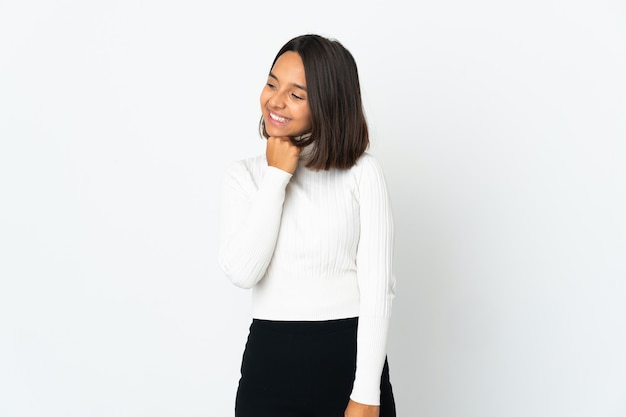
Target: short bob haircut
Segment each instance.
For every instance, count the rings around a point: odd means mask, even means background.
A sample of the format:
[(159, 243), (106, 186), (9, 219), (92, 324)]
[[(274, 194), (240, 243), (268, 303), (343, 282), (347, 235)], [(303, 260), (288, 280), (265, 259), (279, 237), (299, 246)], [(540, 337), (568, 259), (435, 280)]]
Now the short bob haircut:
[[(312, 128), (309, 135), (290, 139), (294, 145), (301, 147), (311, 145), (311, 151), (306, 162), (307, 167), (314, 170), (347, 169), (352, 167), (369, 146), (369, 136), (367, 123), (363, 109), (357, 66), (352, 54), (338, 41), (313, 34), (306, 34), (291, 39), (278, 52), (272, 64), (272, 68), (280, 56), (287, 51), (294, 51), (300, 55), (304, 66), (308, 100), (312, 118)], [(258, 129), (265, 138), (269, 137), (262, 117)]]

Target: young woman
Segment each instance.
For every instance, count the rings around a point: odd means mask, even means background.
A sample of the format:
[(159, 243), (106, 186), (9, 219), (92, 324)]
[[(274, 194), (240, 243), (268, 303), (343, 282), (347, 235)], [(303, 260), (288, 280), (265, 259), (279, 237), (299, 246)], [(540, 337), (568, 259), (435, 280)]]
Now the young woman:
[(243, 357), (235, 408), (235, 417), (394, 417), (395, 407), (386, 356), (387, 337), (395, 282), (392, 270), (393, 231), (392, 211), (381, 166), (366, 150), (369, 143), (367, 123), (363, 112), (357, 66), (351, 53), (336, 40), (310, 34), (293, 38), (280, 49), (273, 62), (260, 98), (262, 116), (259, 128), (267, 140), (265, 154), (235, 162), (225, 173), (221, 199), (219, 263), (225, 273), (236, 286), (253, 289), (251, 326)]

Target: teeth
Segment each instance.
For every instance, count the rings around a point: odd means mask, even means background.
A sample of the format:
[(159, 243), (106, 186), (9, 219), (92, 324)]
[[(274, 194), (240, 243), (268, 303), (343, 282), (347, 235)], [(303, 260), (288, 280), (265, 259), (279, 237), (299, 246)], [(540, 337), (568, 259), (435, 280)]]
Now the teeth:
[(269, 114), (270, 118), (279, 122), (284, 123), (288, 121), (288, 119), (286, 118), (281, 117), (270, 112)]

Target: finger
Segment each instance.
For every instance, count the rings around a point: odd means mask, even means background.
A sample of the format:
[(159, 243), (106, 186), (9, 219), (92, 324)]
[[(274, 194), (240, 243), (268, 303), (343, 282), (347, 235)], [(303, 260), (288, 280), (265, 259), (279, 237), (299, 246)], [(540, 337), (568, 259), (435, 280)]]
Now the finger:
[(267, 139), (270, 140), (274, 141), (272, 142), (281, 143), (291, 143), (291, 139), (288, 137), (271, 137)]

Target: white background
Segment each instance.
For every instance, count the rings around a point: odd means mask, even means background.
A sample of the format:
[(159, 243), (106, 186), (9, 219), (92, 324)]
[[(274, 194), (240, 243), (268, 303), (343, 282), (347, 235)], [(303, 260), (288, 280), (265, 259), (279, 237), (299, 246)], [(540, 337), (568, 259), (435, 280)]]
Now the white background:
[(263, 140), (257, 135), (258, 97), (275, 53), (290, 37), (310, 32), (337, 38), (354, 54), (359, 66), (374, 155), (383, 163), (392, 199), (397, 230), (395, 263), (398, 287), (389, 346), (392, 379), (400, 417), (626, 417), (626, 4), (619, 0), (439, 1), (356, 1), (276, 2), (0, 0), (0, 417), (142, 417), (231, 416), (239, 366), (249, 320), (249, 293), (231, 285), (216, 266), (217, 199), (220, 176), (230, 161), (263, 152)]

